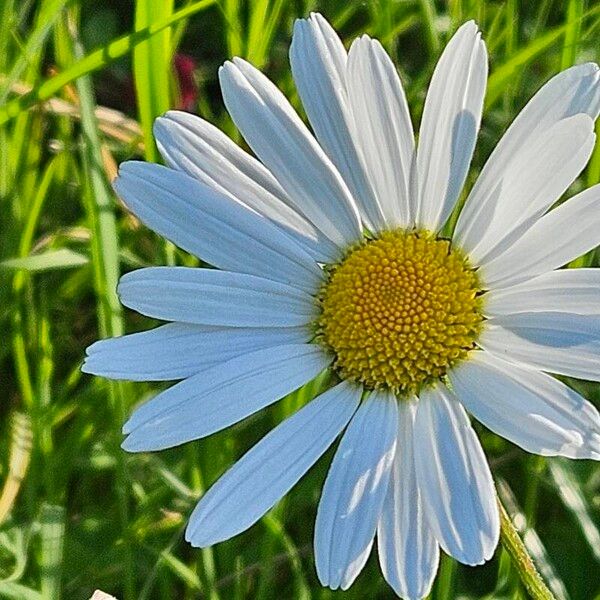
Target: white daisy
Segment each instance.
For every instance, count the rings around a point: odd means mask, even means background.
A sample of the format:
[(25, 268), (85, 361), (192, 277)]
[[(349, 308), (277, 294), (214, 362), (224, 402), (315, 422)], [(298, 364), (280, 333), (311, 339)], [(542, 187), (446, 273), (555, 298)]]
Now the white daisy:
[(363, 35), (347, 50), (320, 14), (296, 22), (290, 55), (294, 79), (313, 130), (313, 136), (278, 89), (253, 66), (237, 58), (221, 67), (220, 78), (225, 105), (259, 163), (206, 121), (174, 111), (157, 120), (155, 133), (168, 167), (136, 162), (123, 164), (115, 187), (129, 208), (152, 229), (221, 270), (177, 267), (140, 269), (121, 278), (121, 302), (141, 313), (171, 322), (156, 329), (93, 344), (83, 370), (119, 380), (183, 380), (138, 408), (124, 427), (128, 451), (159, 450), (211, 435), (272, 404), (329, 368), (333, 386), (282, 423), (241, 458), (202, 498), (190, 518), (186, 538), (195, 546), (206, 547), (244, 531), (264, 515), (342, 434), (318, 507), (315, 532), (315, 559), (320, 582), (332, 588), (348, 588), (364, 566), (376, 536), (383, 575), (399, 596), (420, 599), (428, 594), (438, 565), (439, 547), (462, 563), (476, 565), (491, 558), (499, 538), (499, 519), (492, 476), (465, 409), (486, 426), (531, 453), (600, 459), (600, 415), (588, 401), (548, 373), (600, 381), (600, 270), (555, 270), (600, 243), (600, 185), (583, 192), (556, 208), (552, 207), (586, 165), (594, 145), (593, 121), (600, 110), (600, 76), (594, 63), (573, 67), (552, 78), (532, 99), (503, 136), (468, 197), (450, 241), (439, 233), (456, 205), (468, 171), (480, 123), (487, 73), (487, 50), (473, 21), (462, 26), (447, 46), (435, 70), (425, 104), (416, 148), (406, 99), (392, 61), (377, 41)]

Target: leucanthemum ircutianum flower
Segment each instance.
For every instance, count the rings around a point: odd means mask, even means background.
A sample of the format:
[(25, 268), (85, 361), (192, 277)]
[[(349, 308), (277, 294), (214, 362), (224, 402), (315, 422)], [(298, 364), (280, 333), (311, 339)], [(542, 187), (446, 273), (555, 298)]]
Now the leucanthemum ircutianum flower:
[(439, 548), (464, 564), (477, 565), (491, 558), (499, 538), (499, 516), (492, 476), (467, 412), (498, 434), (533, 454), (600, 459), (600, 417), (595, 407), (553, 375), (600, 381), (600, 269), (557, 269), (600, 243), (600, 186), (593, 187), (552, 208), (587, 164), (594, 145), (593, 121), (600, 110), (599, 68), (594, 64), (578, 65), (555, 76), (533, 97), (502, 137), (468, 196), (451, 235), (442, 234), (463, 188), (479, 129), (488, 68), (486, 49), (474, 22), (465, 23), (448, 43), (434, 72), (424, 106), (417, 146), (402, 85), (391, 60), (378, 42), (363, 35), (347, 51), (323, 16), (296, 21), (290, 55), (292, 72), (314, 136), (278, 89), (252, 65), (236, 57), (219, 72), (224, 104), (257, 160), (203, 119), (172, 111), (156, 121), (156, 139), (168, 167), (138, 162), (122, 164), (115, 188), (128, 207), (150, 228), (218, 269), (172, 267), (144, 268), (123, 276), (118, 292), (124, 305), (169, 323), (153, 330), (97, 343), (90, 347), (84, 370), (109, 378), (136, 380), (183, 380), (139, 407), (124, 427), (126, 451), (155, 451), (209, 436), (272, 404), (329, 369), (331, 386), (270, 432), (250, 450), (203, 496), (190, 518), (186, 539), (203, 548), (241, 533), (264, 515), (341, 435), (318, 505), (314, 538), (316, 569), (323, 585), (348, 589), (363, 567), (376, 537), (382, 574), (399, 596), (413, 599), (428, 595), (439, 562)]

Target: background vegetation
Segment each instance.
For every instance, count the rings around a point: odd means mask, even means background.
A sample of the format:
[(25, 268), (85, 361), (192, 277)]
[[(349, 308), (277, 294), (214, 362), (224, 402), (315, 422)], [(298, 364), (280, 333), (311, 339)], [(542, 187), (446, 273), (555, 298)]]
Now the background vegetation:
[[(171, 599), (392, 598), (380, 574), (375, 553), (351, 590), (345, 594), (320, 589), (315, 575), (311, 545), (316, 505), (331, 453), (318, 463), (288, 497), (249, 531), (210, 550), (193, 550), (183, 540), (184, 525), (197, 497), (239, 456), (265, 432), (313, 395), (314, 384), (233, 428), (202, 441), (156, 454), (127, 455), (119, 449), (121, 425), (133, 406), (157, 391), (157, 385), (106, 382), (79, 373), (85, 347), (98, 338), (152, 327), (152, 321), (121, 310), (114, 292), (119, 274), (140, 266), (170, 263), (192, 265), (198, 262), (156, 237), (125, 211), (109, 185), (119, 161), (135, 157), (159, 160), (151, 134), (152, 119), (172, 106), (201, 114), (240, 141), (223, 107), (216, 79), (218, 65), (233, 55), (244, 56), (266, 71), (298, 106), (286, 58), (293, 19), (320, 9), (348, 41), (364, 31), (382, 40), (399, 67), (415, 119), (419, 119), (427, 83), (444, 42), (463, 21), (474, 17), (483, 31), (492, 62), (484, 119), (470, 184), (504, 129), (536, 89), (556, 72), (573, 64), (600, 58), (600, 5), (582, 0), (561, 1), (405, 0), (210, 0), (175, 2), (171, 0), (0, 0), (0, 487), (0, 597), (27, 600), (62, 598), (86, 600), (97, 587), (124, 599)], [(530, 456), (478, 426), (501, 496), (556, 597), (583, 600), (600, 599), (600, 470), (590, 460), (578, 463)], [(444, 557), (433, 599), (526, 597), (506, 553), (500, 548), (489, 565), (471, 570)], [(600, 144), (591, 162), (571, 191), (600, 182)], [(600, 386), (580, 382), (569, 382), (599, 406)], [(579, 264), (598, 264), (595, 254), (580, 259)]]

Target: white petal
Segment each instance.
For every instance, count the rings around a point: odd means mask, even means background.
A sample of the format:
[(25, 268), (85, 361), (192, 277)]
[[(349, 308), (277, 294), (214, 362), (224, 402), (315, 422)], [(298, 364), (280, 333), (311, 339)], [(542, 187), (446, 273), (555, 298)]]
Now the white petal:
[(557, 268), (597, 246), (600, 242), (600, 184), (580, 193), (548, 213), (532, 225), (530, 229), (508, 249), (493, 260), (482, 266), (480, 270), (484, 286), (497, 288), (511, 286)]
[(398, 424), (397, 401), (393, 395), (373, 392), (367, 400), (363, 402), (352, 420), (339, 445), (325, 482), (318, 509), (315, 527), (315, 558), (318, 577), (322, 584), (333, 589), (347, 589), (362, 570), (370, 552), (388, 485), (395, 449)]
[(522, 362), (535, 368), (554, 373), (592, 381), (600, 381), (600, 319), (585, 315), (551, 312), (536, 312), (501, 316), (488, 320), (477, 342), (483, 348), (512, 362)]
[(361, 391), (359, 387), (343, 382), (318, 397), (282, 423), (268, 434), (250, 450), (206, 493), (192, 513), (186, 532), (186, 540), (196, 547), (205, 547), (230, 538), (247, 529), (266, 513), (281, 497), (287, 493), (326, 450), (349, 421), (359, 402)]
[[(521, 219), (532, 198), (517, 194), (517, 203), (506, 192), (507, 188), (519, 188), (509, 183), (514, 179), (514, 170), (528, 167), (528, 159), (537, 162), (535, 155), (531, 153), (532, 146), (540, 147), (538, 137), (546, 135), (563, 119), (582, 113), (586, 114), (595, 119), (600, 109), (600, 72), (595, 64), (590, 63), (573, 67), (557, 75), (542, 87), (517, 117), (501, 139), (487, 162), (469, 196), (458, 220), (454, 236), (460, 244), (475, 259), (492, 258), (495, 246), (501, 237), (509, 233), (518, 223), (511, 223)], [(542, 175), (533, 169), (529, 169), (529, 176), (537, 180), (538, 189), (542, 189), (545, 183)], [(560, 195), (560, 185), (556, 185), (551, 197), (546, 199), (552, 204)], [(494, 214), (502, 220), (502, 226), (496, 225)]]
[(236, 356), (272, 346), (307, 343), (312, 335), (307, 328), (236, 328), (199, 325), (184, 323), (170, 323), (151, 330), (96, 342), (87, 349), (87, 356), (81, 371), (113, 379), (123, 379), (133, 381), (152, 381), (184, 379), (213, 366), (227, 361)]
[(590, 268), (579, 268), (575, 269), (564, 269), (545, 273), (535, 278), (508, 288), (492, 290), (485, 294), (484, 310), (486, 315), (493, 316), (512, 314), (522, 312), (561, 312), (600, 316), (600, 269)]
[(441, 384), (422, 393), (418, 404), (415, 422), (415, 459), (417, 478), (431, 528), (444, 551), (462, 563), (470, 565), (481, 564), (491, 558), (497, 545), (499, 536), (499, 517), (493, 480), (482, 448), (463, 408), (447, 388)]
[(178, 111), (170, 111), (155, 121), (154, 131), (158, 146), (169, 167), (180, 170), (222, 193), (227, 195), (278, 225), (317, 260), (328, 261), (336, 257), (338, 249), (318, 229), (289, 205), (289, 199), (275, 178), (261, 163), (242, 149), (212, 124), (194, 115)]
[(423, 598), (429, 594), (439, 564), (439, 547), (430, 529), (416, 478), (413, 447), (413, 432), (416, 400), (399, 400), (399, 424), (396, 453), (390, 481), (377, 531), (379, 560), (385, 579), (399, 596), (408, 600), (417, 600)]
[(476, 247), (469, 254), (471, 261), (477, 264), (486, 265), (512, 246), (561, 196), (586, 165), (593, 149), (595, 140), (592, 120), (586, 115), (580, 114), (560, 121), (516, 154), (503, 179), (498, 181), (493, 193), (496, 201), (490, 206), (495, 212), (482, 213), (476, 226), (485, 231), (485, 244), (490, 250), (483, 255)]
[(349, 52), (347, 82), (348, 98), (356, 124), (356, 138), (360, 141), (368, 174), (376, 191), (386, 227), (406, 227), (412, 225), (414, 214), (411, 218), (409, 196), (411, 167), (414, 154), (414, 135), (406, 98), (396, 70), (390, 58), (378, 41), (364, 36), (354, 41)]
[(348, 101), (346, 86), (346, 73), (347, 53), (337, 34), (321, 15), (312, 13), (308, 20), (300, 19), (295, 22), (290, 57), (293, 76), (304, 107), (319, 142), (339, 171), (356, 201), (365, 222), (370, 229), (376, 231), (382, 228), (384, 221), (372, 184), (366, 173), (364, 161), (360, 151), (360, 138), (355, 128), (354, 120)]
[(226, 62), (219, 72), (224, 102), (232, 118), (251, 148), (277, 179), (286, 191), (293, 205), (331, 240), (343, 249), (361, 237), (360, 218), (349, 191), (338, 172), (280, 91), (261, 73), (242, 59), (234, 59), (234, 62)]
[(416, 164), (419, 195), (416, 216), (416, 225), (436, 232), (445, 222), (453, 209), (464, 183), (473, 153), (480, 124), (487, 76), (487, 51), (475, 23), (471, 21), (461, 27), (447, 45), (435, 69), (425, 102), (420, 130)]
[(123, 449), (134, 452), (159, 450), (208, 436), (238, 422), (295, 390), (327, 368), (330, 361), (318, 346), (311, 344), (270, 347), (237, 357), (206, 370), (173, 386), (139, 407), (124, 426), (123, 432), (129, 435), (123, 444)]
[(571, 458), (593, 458), (600, 461), (600, 414), (587, 400), (561, 382), (542, 372), (515, 366), (485, 352), (473, 352), (466, 361), (449, 373), (455, 394), (473, 415), (491, 430), (520, 446), (527, 451), (546, 456), (560, 455)]
[(117, 291), (123, 304), (141, 313), (158, 319), (208, 325), (243, 327), (290, 327), (307, 324), (316, 317), (316, 306), (313, 298), (301, 290), (271, 280), (244, 274), (208, 269), (177, 267), (150, 267), (131, 272), (122, 277)]
[(121, 165), (118, 178), (114, 182), (115, 189), (130, 209), (152, 229), (188, 251), (217, 267), (262, 276), (310, 290), (319, 286), (322, 276), (320, 268), (311, 256), (274, 224), (227, 196), (183, 173), (156, 164), (131, 161)]

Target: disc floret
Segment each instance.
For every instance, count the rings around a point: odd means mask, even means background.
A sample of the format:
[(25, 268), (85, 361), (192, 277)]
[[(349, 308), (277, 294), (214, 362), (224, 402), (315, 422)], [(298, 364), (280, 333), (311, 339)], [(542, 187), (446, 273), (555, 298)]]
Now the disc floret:
[(422, 387), (442, 377), (473, 348), (482, 325), (478, 277), (460, 251), (451, 247), (448, 240), (437, 238), (425, 232), (396, 230), (382, 233), (379, 237), (351, 250), (341, 262), (333, 267), (319, 297), (321, 313), (317, 323), (318, 340), (335, 353), (334, 367), (342, 378), (359, 382), (370, 389), (389, 389), (399, 394), (416, 394)]

